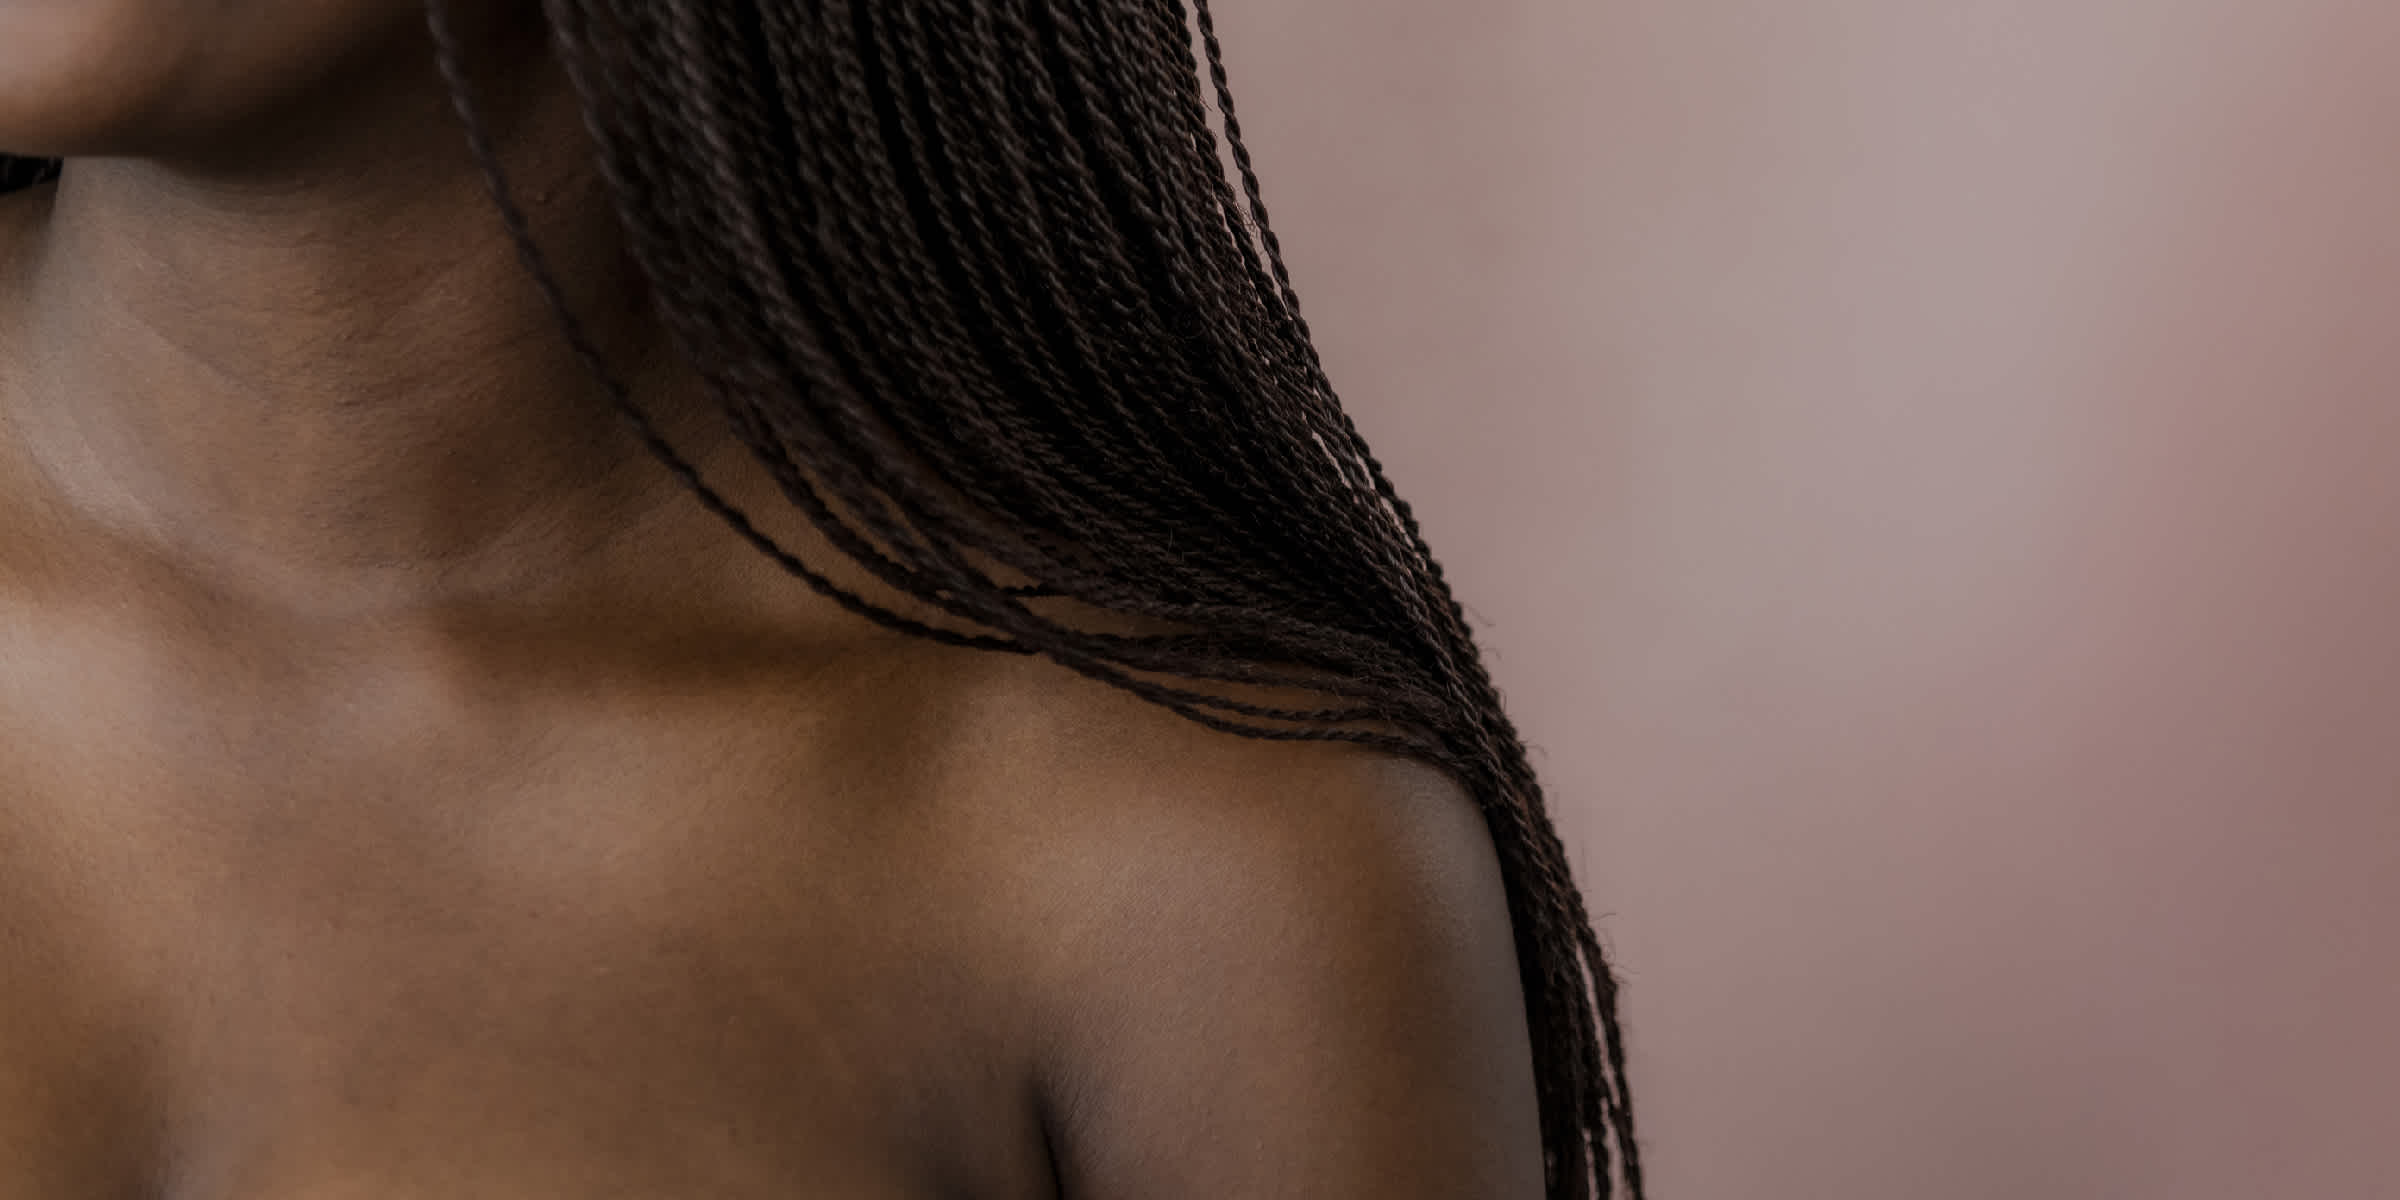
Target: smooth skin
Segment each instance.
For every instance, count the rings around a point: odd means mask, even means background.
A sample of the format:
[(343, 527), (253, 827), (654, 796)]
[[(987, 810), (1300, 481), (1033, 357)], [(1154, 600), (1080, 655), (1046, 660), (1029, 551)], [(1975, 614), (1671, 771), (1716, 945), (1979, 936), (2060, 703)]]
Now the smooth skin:
[[(1353, 749), (1225, 737), (1042, 661), (952, 649), (892, 634), (840, 611), (727, 531), (627, 434), (565, 348), (494, 217), (434, 73), (415, 0), (0, 0), (0, 147), (73, 159), (66, 181), (0, 200), (0, 1198), (699, 1197), (1524, 1200), (1541, 1192), (1532, 1067), (1499, 868), (1472, 804), (1432, 769)], [(731, 442), (645, 307), (532, 4), (461, 4), (504, 157), (572, 294), (644, 404), (720, 486), (805, 559), (860, 584)]]

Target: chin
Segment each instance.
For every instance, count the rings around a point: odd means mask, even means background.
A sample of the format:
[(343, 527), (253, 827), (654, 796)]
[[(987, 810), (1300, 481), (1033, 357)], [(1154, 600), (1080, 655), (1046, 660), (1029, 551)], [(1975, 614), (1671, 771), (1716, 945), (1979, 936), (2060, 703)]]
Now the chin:
[(125, 135), (150, 122), (174, 90), (186, 54), (179, 51), (177, 22), (168, 10), (196, 7), (176, 0), (0, 0), (0, 131), (0, 150), (22, 156), (55, 157), (116, 152)]
[(29, 157), (173, 156), (203, 149), (254, 124), (288, 118), (291, 110), (321, 105), (401, 56), (424, 60), (422, 0), (241, 0), (237, 3), (206, 3), (199, 0), (0, 0), (0, 152)]

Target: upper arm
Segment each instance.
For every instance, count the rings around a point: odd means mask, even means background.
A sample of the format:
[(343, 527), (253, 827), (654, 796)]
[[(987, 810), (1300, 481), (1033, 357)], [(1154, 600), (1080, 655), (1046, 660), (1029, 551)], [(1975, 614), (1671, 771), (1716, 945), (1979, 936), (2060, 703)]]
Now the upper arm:
[(1118, 808), (1078, 838), (1050, 918), (1055, 957), (1044, 1093), (1065, 1195), (1083, 1200), (1220, 1200), (1225, 1197), (1309, 1197), (1321, 1200), (1516, 1200), (1541, 1194), (1542, 1166), (1529, 1040), (1499, 868), (1480, 817), (1457, 788), (1431, 769), (1363, 755), (1324, 754), (1266, 780), (1197, 777)]

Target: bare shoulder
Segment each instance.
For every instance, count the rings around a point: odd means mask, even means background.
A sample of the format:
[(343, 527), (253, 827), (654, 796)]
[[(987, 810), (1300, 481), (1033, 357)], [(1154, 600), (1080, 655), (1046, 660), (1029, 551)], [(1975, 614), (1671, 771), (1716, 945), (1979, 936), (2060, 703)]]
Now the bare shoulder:
[(974, 873), (987, 881), (989, 937), (1031, 999), (1045, 1116), (1070, 1194), (1089, 1196), (1501, 1197), (1537, 1194), (1542, 1176), (1531, 1064), (1514, 948), (1498, 863), (1476, 805), (1444, 772), (1346, 743), (1252, 740), (1208, 729), (1139, 698), (1036, 663), (998, 676), (967, 723), (979, 760)]
[[(1021, 660), (977, 673), (947, 716), (956, 763), (949, 789), (970, 808), (975, 843), (1006, 857), (1012, 902), (1100, 928), (1129, 916), (1121, 906), (1155, 907), (1162, 886), (1189, 887), (1223, 904), (1279, 887), (1305, 887), (1320, 900), (1335, 900), (1334, 888), (1405, 887), (1471, 903), (1476, 887), (1500, 882), (1488, 835), (1474, 802), (1450, 776), (1430, 765), (1347, 742), (1251, 738), (1211, 729), (1140, 697), (1041, 661)], [(1073, 940), (1056, 927), (1046, 936), (1064, 946)]]

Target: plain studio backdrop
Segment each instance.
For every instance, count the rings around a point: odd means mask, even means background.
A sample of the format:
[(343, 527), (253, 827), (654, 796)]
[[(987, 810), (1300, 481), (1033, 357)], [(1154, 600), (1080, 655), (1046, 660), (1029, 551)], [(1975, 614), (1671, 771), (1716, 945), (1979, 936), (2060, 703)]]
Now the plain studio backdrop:
[(2400, 1197), (2400, 918), (2400, 4), (2353, 0), (1219, 0), (1237, 87), (1289, 256), (1334, 378), (1453, 569), (1547, 780), (1604, 934), (1621, 958), (1656, 1195), (1677, 1200)]

